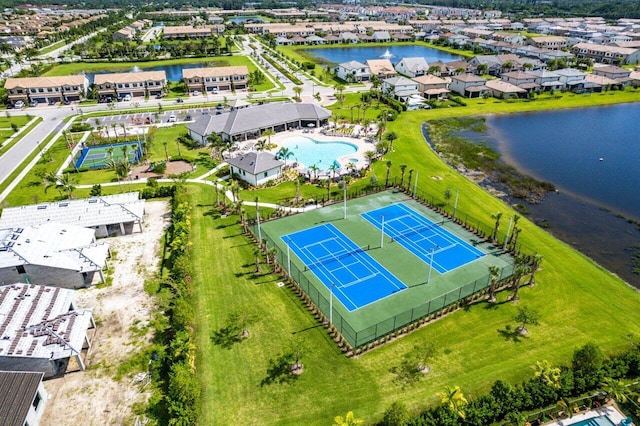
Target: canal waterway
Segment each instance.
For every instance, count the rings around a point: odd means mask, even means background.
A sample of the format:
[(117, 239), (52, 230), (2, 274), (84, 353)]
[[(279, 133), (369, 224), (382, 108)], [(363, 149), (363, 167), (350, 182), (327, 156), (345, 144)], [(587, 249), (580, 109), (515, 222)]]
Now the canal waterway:
[(461, 56), (419, 45), (391, 45), (389, 46), (366, 46), (331, 48), (317, 48), (304, 50), (312, 55), (323, 59), (331, 63), (336, 64), (342, 63), (354, 60), (363, 63), (370, 59), (379, 59), (383, 57), (388, 57), (394, 64), (404, 57), (424, 57), (428, 63), (440, 61), (447, 62), (463, 59)]
[(558, 192), (549, 194), (541, 204), (527, 204), (530, 219), (545, 227), (557, 237), (589, 256), (636, 287), (640, 289), (640, 275), (634, 274), (633, 256), (640, 253), (640, 190), (640, 135), (638, 123), (640, 104), (626, 104), (613, 106), (542, 112), (488, 117), (488, 134), (480, 138), (483, 143), (488, 143), (501, 154), (504, 161), (514, 166), (524, 173), (556, 185)]

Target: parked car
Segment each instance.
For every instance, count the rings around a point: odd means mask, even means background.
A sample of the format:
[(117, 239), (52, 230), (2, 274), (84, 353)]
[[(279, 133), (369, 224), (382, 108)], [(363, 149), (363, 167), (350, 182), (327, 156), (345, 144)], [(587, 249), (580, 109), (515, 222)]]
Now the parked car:
[(127, 95), (129, 94), (125, 95), (123, 98), (123, 101), (127, 102), (132, 100), (131, 95)]
[(190, 121), (192, 118), (190, 114), (188, 114), (185, 116), (185, 120), (187, 121)]
[(167, 121), (170, 122), (176, 122), (177, 120), (177, 118), (175, 114), (171, 114), (168, 119)]
[(155, 99), (162, 99), (163, 97), (163, 95), (161, 94), (159, 94), (155, 96)]
[(51, 106), (55, 105), (56, 101), (53, 99), (49, 99), (48, 101), (48, 105)]
[(70, 105), (71, 102), (67, 99), (64, 99), (63, 104), (66, 105)]
[(178, 103), (182, 103), (184, 102), (182, 98), (181, 99), (180, 97), (176, 99), (177, 104)]
[(24, 102), (21, 100), (19, 100), (14, 103), (14, 107), (17, 108), (17, 109), (22, 108), (25, 106)]
[(32, 107), (36, 107), (38, 104), (38, 102), (34, 100), (32, 100), (31, 102), (30, 100), (29, 106)]
[(220, 103), (216, 105), (216, 109), (219, 110), (225, 109), (224, 108), (224, 106)]
[(211, 92), (213, 94), (218, 94), (218, 88), (213, 88)]

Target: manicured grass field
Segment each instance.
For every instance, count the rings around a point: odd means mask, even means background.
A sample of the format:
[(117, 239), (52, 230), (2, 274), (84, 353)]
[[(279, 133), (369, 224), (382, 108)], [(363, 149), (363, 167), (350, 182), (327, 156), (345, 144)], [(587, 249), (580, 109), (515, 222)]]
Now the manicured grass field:
[[(480, 395), (497, 379), (516, 382), (532, 376), (531, 365), (544, 358), (554, 364), (568, 363), (573, 350), (587, 342), (595, 342), (609, 354), (627, 347), (629, 335), (640, 333), (639, 294), (611, 274), (524, 219), (520, 221), (524, 229), (520, 237), (544, 255), (543, 270), (538, 273), (536, 287), (521, 289), (519, 303), (478, 304), (457, 312), (357, 359), (346, 359), (290, 290), (276, 286), (278, 279), (270, 274), (254, 274), (253, 245), (240, 231), (237, 217), (216, 220), (211, 214), (214, 193), (208, 188), (191, 186), (192, 200), (194, 291), (198, 321), (196, 325), (197, 367), (203, 390), (202, 423), (295, 424), (329, 424), (334, 416), (350, 410), (370, 421), (378, 420), (387, 405), (400, 400), (415, 410), (437, 402), (436, 392), (448, 385), (461, 385), (465, 395)], [(467, 207), (481, 216), (497, 211), (510, 212), (506, 206), (445, 166), (423, 145), (415, 142), (413, 154), (423, 158), (421, 168), (428, 181), (430, 175), (447, 175), (446, 183), (460, 188)], [(395, 382), (391, 370), (417, 342), (432, 342), (439, 349), (430, 374), (418, 385), (406, 388)], [(306, 349), (303, 358), (305, 372), (293, 383), (262, 385), (270, 362), (301, 338)], [(254, 319), (248, 327), (251, 334), (249, 339), (227, 350), (212, 342), (212, 334), (222, 327), (231, 313), (246, 312)], [(513, 318), (518, 306), (527, 306), (541, 312), (541, 326), (532, 328), (529, 337), (515, 338), (508, 330), (515, 325)], [(508, 294), (501, 293), (499, 298), (502, 303)]]

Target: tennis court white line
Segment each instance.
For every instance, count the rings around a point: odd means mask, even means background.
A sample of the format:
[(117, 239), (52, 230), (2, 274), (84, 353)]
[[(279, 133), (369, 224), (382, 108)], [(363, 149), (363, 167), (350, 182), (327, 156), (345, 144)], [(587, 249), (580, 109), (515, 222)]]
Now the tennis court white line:
[(378, 273), (374, 273), (372, 274), (367, 276), (351, 282), (347, 283), (344, 285), (340, 286), (341, 290), (343, 288), (347, 288), (360, 283), (364, 281), (368, 280), (378, 275)]

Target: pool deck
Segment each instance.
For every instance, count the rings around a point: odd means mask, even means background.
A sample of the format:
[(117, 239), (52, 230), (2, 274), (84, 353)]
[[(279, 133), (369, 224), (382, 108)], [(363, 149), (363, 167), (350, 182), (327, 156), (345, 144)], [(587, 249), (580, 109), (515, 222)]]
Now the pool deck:
[(622, 421), (626, 418), (619, 410), (615, 404), (608, 404), (600, 408), (577, 414), (570, 418), (567, 418), (544, 424), (544, 426), (569, 426), (588, 419), (606, 416), (616, 425), (620, 425)]
[[(365, 167), (369, 164), (365, 154), (368, 151), (375, 151), (375, 140), (373, 136), (376, 130), (369, 130), (366, 134), (362, 125), (351, 125), (351, 134), (339, 133), (333, 128), (333, 122), (330, 125), (323, 128), (315, 128), (284, 131), (271, 136), (270, 141), (278, 146), (268, 152), (275, 154), (283, 146), (283, 142), (294, 137), (306, 137), (314, 140), (317, 142), (345, 142), (354, 145), (358, 151), (338, 158), (337, 159), (341, 166), (340, 171), (335, 174), (348, 174), (349, 171), (346, 166), (350, 159), (357, 159), (356, 169), (360, 169)], [(239, 143), (237, 149), (231, 152), (233, 156), (255, 150), (255, 144), (258, 139), (252, 139), (247, 141)], [(297, 164), (295, 166), (301, 174), (307, 173), (307, 165)], [(318, 175), (319, 179), (328, 177), (328, 173), (325, 171)], [(295, 164), (295, 162), (289, 161), (288, 164)]]

